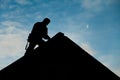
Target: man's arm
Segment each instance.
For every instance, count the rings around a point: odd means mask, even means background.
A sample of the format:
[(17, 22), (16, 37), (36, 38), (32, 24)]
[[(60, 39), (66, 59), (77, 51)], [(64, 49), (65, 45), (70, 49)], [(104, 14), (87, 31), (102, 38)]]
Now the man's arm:
[(43, 38), (46, 39), (48, 39), (49, 41), (50, 37), (48, 35), (48, 30), (47, 27)]

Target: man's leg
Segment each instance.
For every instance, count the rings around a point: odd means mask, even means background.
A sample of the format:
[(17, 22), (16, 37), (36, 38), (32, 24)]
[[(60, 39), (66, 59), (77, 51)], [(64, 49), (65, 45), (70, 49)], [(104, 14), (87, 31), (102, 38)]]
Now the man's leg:
[(29, 46), (26, 51), (25, 55), (30, 55), (33, 51), (36, 44), (34, 43), (30, 43)]

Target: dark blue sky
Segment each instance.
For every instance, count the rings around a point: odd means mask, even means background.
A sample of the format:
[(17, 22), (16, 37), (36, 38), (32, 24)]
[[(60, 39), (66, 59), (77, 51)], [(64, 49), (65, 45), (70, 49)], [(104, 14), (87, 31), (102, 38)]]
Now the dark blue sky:
[(7, 65), (11, 63), (20, 57), (24, 55), (25, 50), (24, 49), (24, 45), (25, 47), (27, 37), (31, 30), (35, 22), (42, 21), (45, 17), (49, 17), (51, 19), (51, 23), (48, 25), (49, 33), (50, 37), (54, 36), (57, 32), (62, 32), (71, 39), (88, 52), (114, 72), (120, 76), (120, 47), (119, 43), (120, 39), (120, 1), (118, 0), (0, 0), (0, 69), (4, 68)]

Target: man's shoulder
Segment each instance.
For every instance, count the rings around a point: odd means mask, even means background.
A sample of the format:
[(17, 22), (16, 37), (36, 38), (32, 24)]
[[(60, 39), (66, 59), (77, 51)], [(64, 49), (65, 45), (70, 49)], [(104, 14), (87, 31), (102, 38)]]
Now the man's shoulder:
[(37, 22), (34, 24), (41, 24), (41, 22)]
[(37, 27), (42, 25), (42, 23), (40, 22), (36, 22), (34, 25), (34, 27)]

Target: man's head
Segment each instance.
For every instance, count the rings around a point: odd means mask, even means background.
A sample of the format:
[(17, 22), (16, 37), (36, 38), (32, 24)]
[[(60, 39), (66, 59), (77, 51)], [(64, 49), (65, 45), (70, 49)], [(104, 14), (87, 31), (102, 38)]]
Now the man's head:
[(44, 24), (48, 25), (50, 23), (50, 19), (49, 18), (45, 18), (43, 21)]

